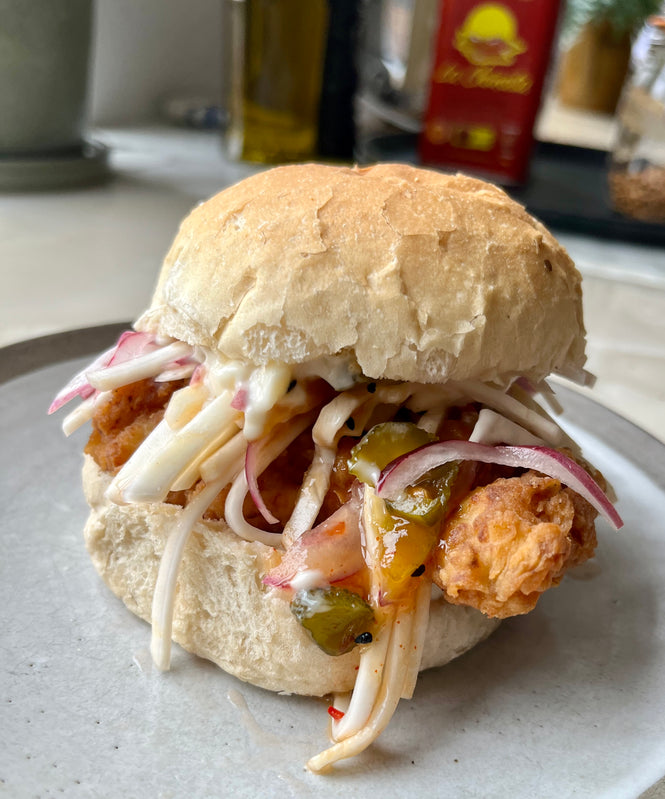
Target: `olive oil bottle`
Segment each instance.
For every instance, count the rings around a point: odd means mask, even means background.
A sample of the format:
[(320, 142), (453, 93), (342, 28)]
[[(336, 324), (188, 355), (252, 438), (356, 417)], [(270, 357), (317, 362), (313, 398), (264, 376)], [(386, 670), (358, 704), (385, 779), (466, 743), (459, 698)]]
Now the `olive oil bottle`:
[(270, 163), (302, 160), (316, 156), (320, 103), (328, 26), (328, 0), (230, 0), (225, 21), (227, 28), (227, 73), (229, 125), (226, 136), (229, 155), (235, 159)]

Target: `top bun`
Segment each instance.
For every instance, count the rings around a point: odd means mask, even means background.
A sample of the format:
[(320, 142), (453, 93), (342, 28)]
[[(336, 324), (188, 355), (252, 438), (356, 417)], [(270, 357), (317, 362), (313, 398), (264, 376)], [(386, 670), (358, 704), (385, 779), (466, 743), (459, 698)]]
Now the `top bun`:
[(326, 355), (340, 354), (356, 360), (366, 377), (431, 383), (467, 379), (504, 383), (521, 374), (537, 380), (553, 372), (576, 374), (585, 361), (580, 276), (568, 255), (551, 234), (499, 188), (473, 178), (446, 175), (405, 165), (386, 164), (364, 169), (308, 164), (281, 167), (256, 174), (201, 204), (185, 219), (167, 255), (150, 309), (137, 321), (136, 329), (156, 332), (219, 351), (226, 357), (261, 364), (271, 360), (299, 364)]

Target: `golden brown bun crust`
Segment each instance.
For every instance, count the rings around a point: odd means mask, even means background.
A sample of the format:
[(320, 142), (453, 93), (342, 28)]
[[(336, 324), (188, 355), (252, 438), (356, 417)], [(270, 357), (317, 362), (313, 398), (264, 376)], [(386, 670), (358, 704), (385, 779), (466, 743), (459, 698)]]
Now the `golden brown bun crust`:
[(548, 231), (498, 188), (478, 180), (392, 164), (359, 169), (308, 164), (282, 167), (259, 173), (222, 192), (194, 210), (184, 222), (165, 260), (151, 308), (138, 320), (137, 329), (156, 331), (257, 364), (272, 360), (296, 364), (341, 351), (353, 355), (367, 377), (429, 382), (457, 379), (506, 380), (520, 373), (537, 379), (553, 371), (576, 372), (584, 362), (584, 334), (581, 303), (581, 279), (570, 258)]
[[(180, 569), (172, 638), (187, 650), (208, 659), (240, 679), (273, 691), (313, 695), (351, 690), (355, 681), (359, 650), (340, 657), (330, 657), (320, 651), (290, 613), (289, 603), (271, 594), (261, 585), (261, 574), (275, 562), (275, 551), (259, 543), (248, 543), (238, 538), (222, 523), (211, 524), (199, 523), (190, 537)], [(94, 565), (113, 592), (120, 597), (132, 612), (149, 622), (159, 563), (171, 523), (181, 509), (165, 504), (114, 506), (103, 494), (111, 479), (86, 455), (83, 472), (83, 486), (91, 512), (85, 528), (85, 540)], [(486, 637), (498, 624), (475, 611), (440, 600), (433, 602), (422, 668), (444, 664)]]

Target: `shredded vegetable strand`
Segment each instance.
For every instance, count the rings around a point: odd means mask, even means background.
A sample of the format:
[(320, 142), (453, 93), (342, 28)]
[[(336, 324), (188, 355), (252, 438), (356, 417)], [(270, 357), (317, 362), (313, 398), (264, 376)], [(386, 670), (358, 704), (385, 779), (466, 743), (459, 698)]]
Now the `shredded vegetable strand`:
[(124, 494), (124, 490), (140, 474), (152, 457), (162, 449), (172, 440), (174, 433), (165, 419), (162, 419), (130, 457), (115, 476), (106, 491), (106, 497), (116, 504), (122, 505), (127, 503)]
[(469, 438), (469, 442), (491, 445), (509, 442), (515, 445), (522, 445), (541, 446), (545, 444), (544, 440), (534, 435), (524, 428), (504, 416), (484, 407), (480, 412), (477, 421)]
[(406, 672), (401, 696), (405, 699), (411, 699), (415, 688), (423, 655), (428, 625), (431, 600), (431, 581), (424, 576), (415, 596), (415, 609), (413, 619), (412, 637), (409, 646)]
[(526, 427), (531, 432), (553, 445), (560, 446), (566, 442), (567, 437), (561, 429), (552, 419), (525, 406), (523, 402), (500, 390), (479, 382), (468, 381), (460, 384), (468, 395), (473, 399), (501, 412), (511, 420)]
[(172, 491), (186, 490), (192, 487), (201, 476), (200, 468), (202, 463), (206, 461), (209, 457), (220, 449), (238, 433), (239, 427), (234, 421), (220, 432), (220, 434), (201, 450), (190, 462), (187, 466), (173, 482), (171, 488)]
[(332, 447), (337, 443), (338, 433), (356, 409), (374, 397), (365, 390), (360, 390), (356, 388), (338, 395), (321, 410), (312, 431), (312, 437), (315, 443), (324, 447)]
[(95, 388), (102, 390), (111, 390), (147, 377), (158, 375), (169, 364), (192, 354), (192, 347), (182, 342), (174, 342), (150, 352), (120, 363), (91, 371), (87, 373), (88, 382)]
[(443, 420), (446, 414), (446, 407), (441, 407), (427, 410), (419, 420), (417, 426), (430, 434), (435, 435)]
[(154, 378), (156, 382), (166, 382), (180, 380), (191, 376), (200, 364), (197, 362), (194, 361), (175, 366), (159, 373)]
[(535, 387), (537, 391), (543, 398), (552, 412), (557, 415), (562, 415), (564, 411), (563, 407), (556, 396), (556, 394), (547, 381), (548, 380), (542, 379)]
[(525, 377), (521, 377), (514, 381), (508, 392), (520, 400), (525, 396), (531, 398), (536, 394), (540, 394), (543, 398), (550, 409), (555, 415), (562, 415), (564, 410), (558, 400), (554, 391), (545, 378), (537, 383), (533, 383)]
[(258, 482), (258, 466), (261, 450), (265, 447), (266, 437), (257, 441), (251, 441), (247, 448), (245, 462), (245, 475), (249, 492), (256, 507), (263, 518), (270, 524), (277, 524), (279, 521), (269, 509), (265, 503), (261, 494)]
[(350, 702), (343, 718), (337, 721), (333, 721), (331, 729), (331, 737), (333, 741), (341, 741), (359, 732), (367, 722), (374, 707), (381, 683), (381, 679), (394, 623), (395, 607), (390, 605), (382, 609), (382, 618), (372, 643), (365, 648), (361, 655), (358, 671)]
[(227, 475), (227, 483), (232, 482), (243, 469), (244, 460), (247, 442), (242, 434), (238, 433), (235, 436), (205, 459), (200, 465), (199, 469), (201, 478), (207, 483), (217, 479), (222, 474)]
[(125, 474), (125, 467), (119, 472), (114, 481), (126, 501), (131, 502), (162, 501), (171, 489), (174, 483), (195, 459), (208, 450), (212, 442), (222, 434), (228, 439), (236, 430), (234, 422), (238, 415), (230, 406), (231, 395), (227, 392), (215, 398), (207, 405), (188, 423), (163, 441), (160, 449), (152, 449), (147, 453), (143, 452), (144, 444), (137, 449), (126, 465), (131, 463), (136, 458), (141, 465), (137, 470), (134, 463), (128, 470), (129, 474)]
[(380, 690), (367, 723), (356, 733), (335, 744), (323, 752), (310, 759), (307, 764), (308, 769), (317, 774), (340, 760), (355, 756), (365, 750), (383, 731), (390, 721), (400, 700), (406, 676), (408, 650), (413, 630), (413, 607), (399, 606), (392, 629)]
[(235, 478), (226, 499), (224, 515), (228, 525), (238, 536), (248, 541), (258, 541), (269, 547), (279, 546), (281, 539), (281, 533), (268, 532), (252, 525), (244, 518), (243, 508), (244, 502), (249, 490), (244, 469)]
[(365, 559), (370, 572), (370, 592), (377, 615), (377, 632), (373, 641), (361, 654), (359, 668), (348, 711), (344, 717), (332, 725), (333, 740), (339, 741), (359, 732), (366, 723), (372, 711), (381, 685), (387, 649), (391, 637), (396, 608), (392, 605), (382, 607), (377, 603), (380, 592), (380, 555), (377, 526), (374, 521), (383, 509), (383, 502), (377, 496), (373, 488), (366, 484), (363, 494), (362, 519)]
[(201, 411), (211, 395), (202, 383), (190, 384), (173, 392), (165, 409), (164, 418), (174, 431), (180, 430)]
[(108, 399), (110, 392), (96, 392), (85, 400), (84, 400), (63, 419), (62, 425), (62, 429), (65, 435), (69, 436), (92, 418), (97, 407)]
[(95, 407), (96, 394), (95, 394), (82, 401), (78, 406), (68, 413), (62, 422), (61, 429), (67, 437), (91, 419), (94, 413)]
[[(249, 541), (259, 541), (267, 546), (273, 547), (280, 544), (281, 538), (281, 533), (273, 533), (264, 531), (248, 523), (244, 518), (243, 505), (249, 490), (245, 469), (236, 476), (225, 502), (225, 518), (231, 529), (242, 538)], [(257, 474), (259, 474), (309, 426), (314, 418), (314, 411), (297, 417), (279, 425), (272, 432), (270, 444), (260, 452), (257, 465)]]
[(573, 368), (569, 366), (565, 366), (555, 370), (556, 373), (581, 386), (592, 388), (595, 384), (596, 380), (596, 376), (592, 373), (583, 368)]
[[(361, 436), (366, 422), (370, 417), (377, 402), (376, 398), (363, 387), (340, 394), (322, 409), (313, 427), (312, 436), (315, 443), (315, 451), (312, 462), (304, 478), (294, 510), (284, 529), (284, 545), (288, 547), (313, 526), (328, 489), (336, 452), (337, 444), (342, 435)], [(348, 421), (359, 408), (360, 412), (354, 420), (353, 428), (348, 428)]]
[(90, 384), (87, 377), (87, 373), (92, 370), (100, 369), (108, 364), (116, 351), (117, 345), (102, 353), (83, 369), (73, 376), (63, 388), (58, 393), (52, 402), (48, 410), (48, 414), (51, 414), (69, 402), (77, 396), (82, 396), (84, 399), (90, 396), (94, 390)]
[[(516, 380), (509, 389), (509, 394), (526, 408), (538, 416), (554, 423), (546, 409)], [(557, 446), (565, 446), (578, 455), (581, 455), (581, 450), (578, 444), (561, 428), (560, 437)], [(555, 399), (553, 392), (551, 396)], [(542, 384), (547, 385), (543, 380)], [(546, 400), (546, 395), (543, 395)], [(561, 412), (564, 409), (560, 408)]]
[(398, 384), (379, 385), (376, 390), (373, 396), (377, 403), (383, 403), (395, 405), (401, 405), (417, 390), (418, 385), (410, 383), (400, 383)]
[(266, 521), (270, 524), (277, 524), (279, 521), (267, 507), (261, 495), (258, 483), (258, 479), (261, 473), (281, 454), (291, 441), (284, 445), (284, 441), (290, 437), (290, 433), (285, 437), (285, 426), (288, 422), (275, 425), (270, 434), (264, 436), (258, 440), (250, 441), (247, 448), (245, 464), (245, 475), (249, 492), (256, 507)]
[(170, 666), (171, 639), (176, 585), (179, 568), (185, 546), (193, 527), (220, 491), (228, 482), (227, 476), (222, 474), (217, 480), (206, 485), (203, 489), (181, 512), (168, 538), (160, 563), (152, 604), (152, 626), (151, 655), (157, 667), (163, 671), (168, 670)]
[(312, 461), (303, 480), (294, 509), (283, 531), (283, 542), (286, 549), (306, 532), (313, 527), (330, 484), (330, 480), (336, 454), (336, 450), (331, 447), (320, 446), (317, 443)]

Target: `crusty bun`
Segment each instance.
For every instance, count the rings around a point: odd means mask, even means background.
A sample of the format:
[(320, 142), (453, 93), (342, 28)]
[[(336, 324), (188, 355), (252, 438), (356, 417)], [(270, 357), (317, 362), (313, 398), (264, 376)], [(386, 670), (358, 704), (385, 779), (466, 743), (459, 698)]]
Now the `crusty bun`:
[[(258, 542), (248, 543), (237, 537), (224, 523), (199, 522), (190, 536), (180, 569), (172, 637), (187, 650), (209, 659), (240, 679), (273, 691), (314, 695), (350, 690), (354, 685), (359, 658), (358, 649), (339, 657), (325, 655), (291, 615), (288, 602), (274, 596), (261, 584), (261, 576), (277, 559), (276, 551)], [(86, 544), (96, 569), (114, 593), (121, 598), (131, 611), (149, 622), (152, 600), (160, 560), (173, 518), (182, 510), (170, 504), (115, 505), (103, 496), (111, 478), (99, 468), (91, 457), (86, 455), (83, 472), (84, 493), (92, 510), (85, 528)], [(468, 607), (454, 606), (441, 599), (432, 602), (422, 669), (446, 663), (486, 637), (499, 623)]]
[(183, 223), (166, 259), (151, 307), (138, 321), (137, 329), (157, 332), (221, 351), (226, 356), (260, 364), (272, 360), (297, 364), (325, 355), (343, 353), (356, 360), (365, 376), (422, 382), (469, 379), (504, 382), (520, 374), (537, 380), (550, 373), (577, 374), (585, 361), (580, 276), (569, 257), (547, 230), (498, 188), (468, 177), (445, 175), (404, 165), (381, 165), (366, 169), (301, 164), (263, 172), (232, 186), (195, 209)]

